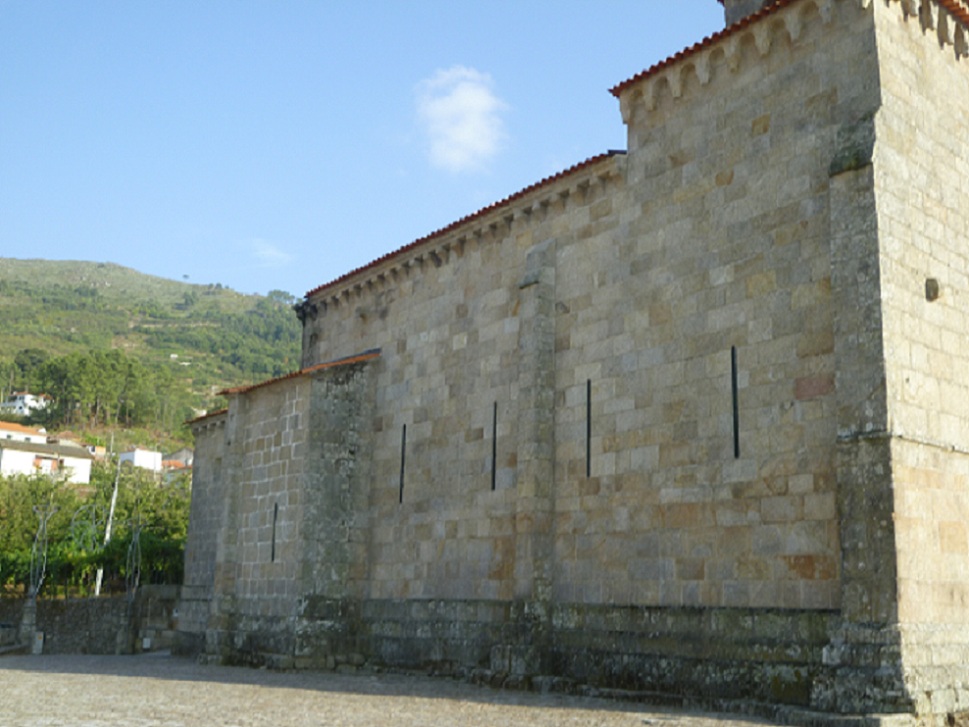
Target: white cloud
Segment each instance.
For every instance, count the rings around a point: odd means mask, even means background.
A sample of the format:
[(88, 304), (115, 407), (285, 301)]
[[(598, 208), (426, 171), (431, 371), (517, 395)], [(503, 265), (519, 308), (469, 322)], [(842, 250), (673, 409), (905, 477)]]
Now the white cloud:
[(421, 82), (417, 89), (417, 112), (429, 141), (430, 163), (453, 172), (460, 172), (478, 169), (499, 151), (506, 136), (502, 114), (508, 107), (494, 92), (491, 77), (474, 69), (460, 66), (437, 71), (432, 77)]
[(293, 260), (293, 255), (283, 250), (273, 243), (262, 239), (254, 239), (249, 242), (250, 252), (251, 256), (258, 262), (261, 267), (278, 267), (283, 266), (289, 263)]

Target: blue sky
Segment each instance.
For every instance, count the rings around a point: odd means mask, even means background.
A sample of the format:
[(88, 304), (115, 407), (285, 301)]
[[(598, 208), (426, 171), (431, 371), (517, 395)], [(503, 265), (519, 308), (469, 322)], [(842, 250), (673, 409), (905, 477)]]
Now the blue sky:
[(714, 0), (410, 1), (127, 0), (0, 0), (0, 257), (86, 260), (117, 263), (154, 275), (198, 283), (219, 283), (249, 294), (279, 289), (298, 295), (591, 156), (625, 146), (625, 130), (609, 88), (723, 27), (722, 7)]

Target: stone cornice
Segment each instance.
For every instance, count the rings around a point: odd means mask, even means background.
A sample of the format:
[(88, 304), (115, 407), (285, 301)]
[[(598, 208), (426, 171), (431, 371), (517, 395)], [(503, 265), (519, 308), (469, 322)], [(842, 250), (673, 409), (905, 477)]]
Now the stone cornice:
[(515, 229), (544, 219), (550, 211), (558, 211), (576, 203), (581, 204), (600, 194), (622, 176), (621, 165), (625, 152), (611, 151), (592, 158), (526, 188), (515, 194), (459, 220), (371, 263), (307, 293), (304, 300), (293, 307), (302, 322), (362, 294), (378, 290), (430, 265), (437, 267), (447, 263), (454, 255), (462, 255), (467, 245), (501, 239)]
[[(689, 74), (694, 75), (702, 87), (711, 81), (713, 64), (722, 63), (731, 71), (738, 71), (745, 46), (752, 43), (761, 57), (766, 56), (782, 34), (791, 42), (796, 42), (803, 32), (805, 17), (810, 9), (815, 9), (822, 22), (826, 25), (833, 20), (835, 0), (779, 0), (774, 3), (692, 46), (660, 62), (612, 88), (611, 93), (619, 99), (624, 123), (630, 123), (636, 108), (642, 105), (649, 111), (655, 110), (660, 91), (665, 87), (674, 99), (681, 97)], [(847, 0), (867, 6), (873, 0)]]
[(715, 63), (724, 63), (730, 71), (738, 70), (744, 47), (752, 44), (761, 56), (767, 56), (771, 48), (788, 41), (793, 43), (802, 35), (806, 17), (818, 17), (824, 25), (833, 21), (835, 3), (851, 2), (866, 9), (874, 2), (880, 1), (888, 5), (899, 5), (907, 17), (918, 17), (924, 31), (936, 31), (940, 44), (953, 47), (958, 58), (969, 55), (969, 7), (961, 0), (779, 0), (774, 3), (694, 45), (662, 61), (610, 90), (619, 99), (623, 120), (629, 124), (636, 108), (641, 106), (650, 111), (656, 110), (660, 90), (666, 90), (675, 99), (681, 97), (689, 74), (694, 75), (702, 87), (711, 81), (711, 69)]
[[(610, 92), (619, 98), (623, 120), (629, 124), (637, 108), (655, 111), (660, 93), (667, 93), (675, 99), (682, 97), (689, 75), (694, 75), (702, 87), (710, 83), (715, 65), (724, 65), (730, 72), (738, 71), (745, 48), (752, 45), (760, 56), (767, 56), (773, 48), (798, 41), (807, 23), (819, 21), (825, 25), (833, 22), (836, 3), (852, 3), (867, 9), (875, 2), (899, 6), (906, 16), (918, 17), (923, 29), (937, 32), (940, 44), (953, 46), (957, 56), (969, 56), (969, 12), (962, 0), (778, 0), (772, 4), (614, 87)], [(378, 290), (430, 265), (441, 267), (455, 254), (461, 255), (467, 243), (501, 238), (517, 226), (542, 217), (552, 208), (585, 199), (593, 189), (604, 187), (620, 176), (621, 152), (609, 152), (590, 159), (470, 215), (308, 292), (294, 308), (301, 323), (358, 296)]]
[(924, 32), (935, 31), (941, 46), (952, 46), (958, 58), (969, 57), (969, 7), (960, 0), (884, 0), (889, 4), (900, 4), (906, 17), (917, 17)]

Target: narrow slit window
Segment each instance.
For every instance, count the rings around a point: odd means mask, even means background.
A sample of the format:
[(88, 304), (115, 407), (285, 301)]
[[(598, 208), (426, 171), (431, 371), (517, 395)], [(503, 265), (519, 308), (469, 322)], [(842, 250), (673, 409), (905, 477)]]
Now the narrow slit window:
[(731, 346), (731, 383), (732, 405), (733, 437), (733, 443), (734, 457), (739, 459), (740, 455), (739, 416), (738, 363), (737, 346)]
[(588, 379), (586, 385), (586, 478), (591, 477), (591, 450), (592, 428), (591, 404), (592, 398), (591, 379)]
[(278, 512), (279, 508), (278, 503), (274, 503), (272, 522), (271, 551), (271, 562), (275, 562), (276, 556), (276, 540), (277, 528)]
[(491, 473), (491, 490), (495, 492), (497, 481), (497, 425), (498, 403), (494, 401), (493, 410), (492, 432)]
[(403, 503), (403, 498), (405, 475), (406, 449), (406, 423), (402, 427), (400, 462), (399, 485), (399, 503)]

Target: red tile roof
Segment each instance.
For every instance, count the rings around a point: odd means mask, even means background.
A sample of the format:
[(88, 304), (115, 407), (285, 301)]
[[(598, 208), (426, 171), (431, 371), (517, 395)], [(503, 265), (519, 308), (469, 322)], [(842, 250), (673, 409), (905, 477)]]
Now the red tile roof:
[[(369, 361), (380, 356), (380, 350), (376, 349), (352, 356), (311, 366), (282, 376), (255, 384), (230, 388), (220, 391), (218, 395), (234, 395), (247, 393), (253, 390), (267, 386), (286, 380), (308, 375), (325, 369)], [(192, 421), (199, 421), (200, 418)]]
[[(774, 13), (801, 0), (777, 0), (759, 11), (743, 18), (730, 26), (673, 55), (613, 87), (610, 91), (614, 96), (618, 97), (631, 86), (653, 75), (686, 59)], [(969, 12), (959, 0), (936, 0), (936, 2), (958, 21), (969, 29)], [(722, 5), (724, 0), (718, 0)]]
[(0, 430), (4, 430), (37, 436), (47, 436), (46, 431), (28, 427), (16, 423), (0, 421)]
[(778, 0), (763, 9), (744, 18), (728, 27), (673, 55), (613, 87), (609, 92), (618, 98), (629, 87), (653, 75), (686, 59), (732, 35), (787, 6), (794, 4), (801, 0)]
[[(545, 178), (491, 205), (481, 209), (392, 252), (388, 253), (365, 265), (350, 271), (339, 277), (315, 288), (305, 294), (307, 299), (327, 289), (338, 285), (361, 273), (413, 250), (423, 244), (443, 236), (466, 224), (509, 205), (535, 190), (592, 166), (608, 158), (625, 152), (617, 150), (613, 150), (590, 158), (563, 171)], [(610, 89), (610, 93), (618, 98), (629, 87), (704, 50), (800, 0), (777, 0), (759, 11), (743, 18), (730, 26), (663, 60)], [(969, 28), (969, 13), (959, 0), (935, 0), (960, 22)], [(718, 0), (722, 5), (724, 0)]]
[(392, 252), (380, 257), (366, 265), (353, 270), (308, 292), (305, 297), (309, 298), (329, 288), (336, 286), (361, 273), (375, 267), (384, 262), (402, 255), (432, 240), (440, 238), (466, 224), (505, 207), (536, 190), (591, 167), (602, 161), (626, 152), (619, 150), (611, 150), (605, 153), (592, 157), (565, 170), (545, 178), (499, 201), (481, 209)]
[(969, 10), (958, 0), (937, 0), (940, 6), (945, 9), (963, 25), (969, 28)]

